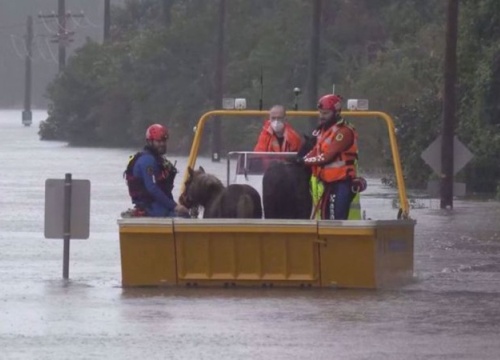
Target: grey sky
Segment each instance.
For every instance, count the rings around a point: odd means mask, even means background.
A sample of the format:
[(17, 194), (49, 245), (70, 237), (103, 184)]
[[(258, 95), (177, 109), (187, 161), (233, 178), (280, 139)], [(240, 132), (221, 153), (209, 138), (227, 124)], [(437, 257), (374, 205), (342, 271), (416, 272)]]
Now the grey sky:
[[(33, 107), (46, 107), (46, 101), (44, 95), (46, 86), (57, 73), (57, 44), (51, 43), (51, 37), (58, 30), (55, 20), (43, 20), (37, 16), (41, 13), (44, 14), (57, 13), (58, 0), (0, 0), (0, 108), (22, 108), (24, 89), (24, 57), (26, 53), (24, 38), (26, 31), (26, 20), (28, 15), (33, 15), (35, 39), (33, 47)], [(102, 28), (104, 0), (66, 0), (66, 10), (76, 14), (82, 12), (86, 15), (83, 19), (77, 18), (68, 21), (68, 30), (75, 31), (74, 40), (67, 50), (68, 56), (77, 48), (84, 44), (87, 37), (102, 42), (103, 26)], [(125, 0), (111, 0), (112, 4), (121, 4)]]

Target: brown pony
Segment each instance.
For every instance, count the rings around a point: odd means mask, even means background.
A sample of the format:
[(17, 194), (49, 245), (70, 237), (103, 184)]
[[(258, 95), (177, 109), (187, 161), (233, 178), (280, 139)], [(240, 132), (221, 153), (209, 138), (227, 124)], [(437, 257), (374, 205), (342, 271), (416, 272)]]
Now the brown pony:
[(196, 208), (200, 206), (204, 208), (204, 218), (262, 218), (263, 213), (260, 194), (252, 187), (245, 184), (232, 184), (225, 188), (222, 183), (216, 176), (206, 173), (201, 165), (198, 170), (194, 170), (188, 166), (189, 178), (185, 181), (184, 191), (179, 198), (179, 203), (190, 209)]

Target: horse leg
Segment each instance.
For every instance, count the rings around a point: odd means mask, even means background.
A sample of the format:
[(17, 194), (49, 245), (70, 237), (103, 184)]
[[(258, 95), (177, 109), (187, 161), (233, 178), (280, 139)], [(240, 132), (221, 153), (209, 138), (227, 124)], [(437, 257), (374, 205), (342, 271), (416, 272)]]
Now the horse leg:
[(265, 174), (263, 181), (263, 192), (264, 214), (266, 219), (291, 219), (296, 218), (297, 205), (295, 200), (296, 194), (292, 182), (295, 181), (287, 172), (287, 168), (280, 164)]
[(262, 201), (260, 194), (253, 188), (251, 188), (250, 195), (252, 201), (253, 207), (253, 214), (252, 218), (256, 218), (261, 219), (263, 218), (263, 214)]
[(207, 219), (212, 218), (222, 218), (224, 217), (222, 213), (221, 207), (222, 193), (214, 198), (208, 203), (204, 209), (203, 216), (203, 218)]

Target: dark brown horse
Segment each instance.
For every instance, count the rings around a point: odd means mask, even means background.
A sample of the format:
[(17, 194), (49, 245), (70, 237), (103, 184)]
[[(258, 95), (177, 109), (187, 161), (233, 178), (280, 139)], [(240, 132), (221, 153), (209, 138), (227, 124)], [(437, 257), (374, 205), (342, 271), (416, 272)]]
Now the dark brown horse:
[(189, 176), (185, 183), (184, 190), (179, 199), (180, 203), (190, 209), (202, 206), (204, 209), (203, 218), (262, 218), (262, 209), (261, 198), (258, 192), (251, 186), (244, 184), (232, 184), (225, 188), (222, 183), (216, 176), (206, 173), (201, 165), (198, 170), (188, 169)]
[[(266, 219), (309, 219), (312, 211), (312, 197), (310, 191), (310, 184), (311, 172), (310, 168), (290, 161), (277, 161), (269, 166), (265, 172), (263, 178), (263, 195), (264, 213)], [(303, 157), (313, 148), (316, 142), (316, 138), (304, 136), (305, 140), (301, 148), (298, 152), (297, 156)]]

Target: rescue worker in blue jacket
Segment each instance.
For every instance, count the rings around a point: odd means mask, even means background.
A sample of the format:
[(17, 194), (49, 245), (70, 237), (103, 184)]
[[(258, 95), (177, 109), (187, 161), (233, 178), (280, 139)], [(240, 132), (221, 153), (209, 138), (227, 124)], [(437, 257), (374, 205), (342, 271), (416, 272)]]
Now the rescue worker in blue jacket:
[(169, 136), (167, 128), (159, 124), (153, 124), (147, 128), (146, 135), (146, 145), (142, 151), (135, 154), (130, 160), (124, 175), (125, 176), (128, 188), (134, 208), (132, 216), (173, 217), (188, 217), (189, 213), (188, 209), (182, 205), (176, 203), (173, 198), (172, 191), (177, 170), (174, 165), (164, 157), (167, 150), (167, 141)]

